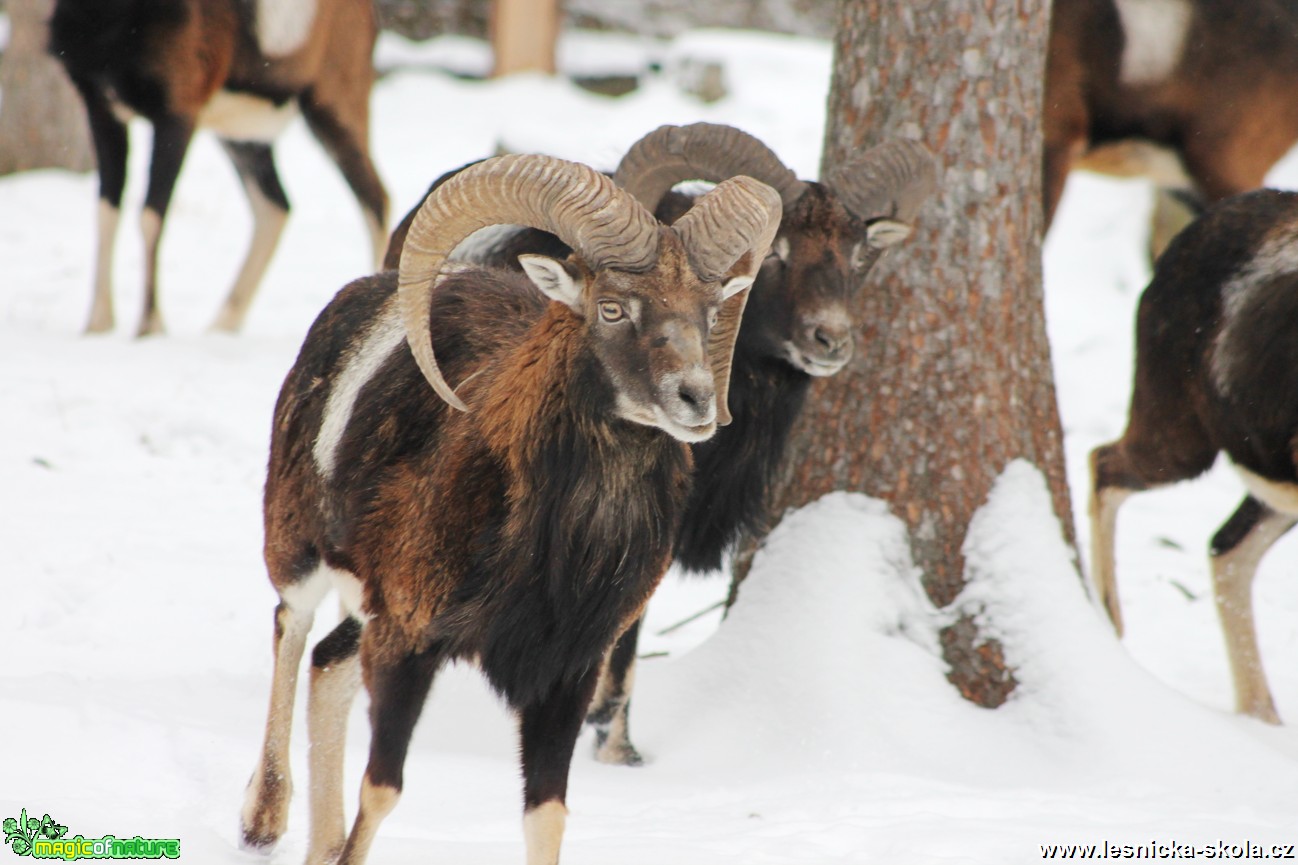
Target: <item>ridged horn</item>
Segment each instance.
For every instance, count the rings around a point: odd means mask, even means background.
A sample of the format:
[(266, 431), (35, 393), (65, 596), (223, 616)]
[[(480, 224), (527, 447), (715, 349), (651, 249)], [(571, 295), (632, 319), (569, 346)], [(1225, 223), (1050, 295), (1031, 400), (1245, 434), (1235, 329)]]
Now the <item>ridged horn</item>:
[(739, 129), (722, 124), (697, 123), (685, 126), (664, 125), (647, 134), (630, 147), (614, 174), (614, 181), (652, 211), (675, 184), (689, 180), (717, 182), (739, 175), (752, 177), (775, 189), (786, 208), (798, 199), (807, 188), (770, 148), (753, 136)]
[(936, 188), (937, 172), (934, 156), (922, 143), (907, 139), (892, 139), (874, 147), (843, 165), (828, 172), (825, 182), (853, 214), (862, 219), (890, 218), (907, 223), (911, 222), (921, 206)]
[(602, 174), (584, 165), (547, 156), (510, 155), (489, 159), (466, 168), (433, 191), (420, 208), (410, 228), (400, 259), (398, 289), (407, 339), (417, 363), (431, 386), (448, 404), (463, 411), (468, 409), (440, 373), (432, 347), (429, 318), (433, 292), (448, 257), (458, 243), (480, 228), (500, 224), (520, 224), (553, 233), (571, 247), (594, 269), (613, 268), (640, 273), (652, 267), (657, 259), (658, 225), (652, 214)]
[[(710, 281), (741, 275), (755, 277), (778, 230), (783, 207), (775, 189), (750, 177), (740, 176), (723, 181), (701, 198), (672, 226), (681, 239), (692, 267), (701, 278)], [(727, 403), (731, 364), (735, 345), (749, 289), (745, 288), (725, 302), (710, 333), (708, 351), (714, 379), (718, 425), (727, 425), (732, 419)]]

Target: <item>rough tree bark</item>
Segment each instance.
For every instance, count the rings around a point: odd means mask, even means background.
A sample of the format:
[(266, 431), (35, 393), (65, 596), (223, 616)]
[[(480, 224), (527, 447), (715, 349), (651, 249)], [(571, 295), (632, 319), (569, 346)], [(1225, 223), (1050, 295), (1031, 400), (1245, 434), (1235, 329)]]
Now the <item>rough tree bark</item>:
[[(860, 491), (886, 500), (910, 528), (912, 551), (930, 598), (940, 608), (954, 600), (965, 584), (962, 547), (971, 516), (984, 503), (992, 483), (1012, 459), (1023, 458), (1038, 466), (1049, 482), (1055, 509), (1071, 542), (1073, 530), (1042, 297), (1039, 125), (1049, 0), (844, 0), (840, 7), (823, 163), (826, 168), (889, 136), (921, 139), (938, 157), (938, 191), (922, 210), (912, 239), (878, 263), (858, 301), (857, 320), (865, 322), (855, 361), (839, 376), (819, 381), (793, 434), (788, 472), (775, 496), (776, 514), (836, 490)], [(1016, 683), (998, 644), (980, 637), (974, 620), (965, 618), (945, 630), (942, 641), (952, 680), (967, 698), (987, 707), (1002, 704)]]
[(55, 167), (85, 172), (93, 167), (94, 161), (83, 105), (59, 62), (47, 54), (47, 22), (53, 7), (53, 0), (7, 0), (6, 9), (10, 19), (10, 41), (0, 63), (0, 175), (30, 169)]

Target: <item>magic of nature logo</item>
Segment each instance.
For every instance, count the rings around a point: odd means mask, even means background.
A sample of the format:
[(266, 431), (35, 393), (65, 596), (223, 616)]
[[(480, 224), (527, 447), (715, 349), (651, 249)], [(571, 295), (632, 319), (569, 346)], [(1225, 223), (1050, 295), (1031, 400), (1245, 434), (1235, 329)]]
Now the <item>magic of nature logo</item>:
[(180, 855), (180, 839), (153, 839), (140, 837), (120, 838), (110, 835), (99, 838), (67, 837), (68, 827), (58, 823), (48, 814), (39, 819), (28, 817), (25, 807), (18, 818), (5, 818), (0, 826), (4, 834), (4, 842), (14, 854), (41, 859), (60, 859), (66, 861), (83, 858), (98, 859), (177, 859)]

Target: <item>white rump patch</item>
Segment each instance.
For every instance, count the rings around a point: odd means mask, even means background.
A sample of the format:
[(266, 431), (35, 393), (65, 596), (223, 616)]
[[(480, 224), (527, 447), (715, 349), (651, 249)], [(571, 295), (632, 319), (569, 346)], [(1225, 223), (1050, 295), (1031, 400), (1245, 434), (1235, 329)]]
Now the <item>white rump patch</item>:
[(281, 599), (296, 611), (311, 612), (318, 608), (331, 589), (336, 589), (343, 611), (364, 623), (369, 619), (363, 608), (363, 584), (351, 572), (332, 567), (322, 561), (309, 575), (279, 591)]
[(322, 562), (314, 571), (296, 582), (279, 590), (280, 598), (290, 607), (297, 611), (310, 612), (317, 608), (332, 586), (332, 569)]
[(261, 52), (268, 57), (282, 57), (299, 50), (307, 41), (317, 14), (317, 0), (256, 0), (256, 33)]
[(1222, 324), (1212, 347), (1210, 365), (1213, 383), (1219, 394), (1229, 395), (1234, 368), (1233, 347), (1248, 344), (1252, 334), (1239, 332), (1240, 315), (1259, 288), (1277, 276), (1298, 272), (1298, 225), (1282, 223), (1271, 232), (1245, 266), (1221, 287)]
[(217, 92), (202, 110), (198, 118), (198, 124), (222, 138), (235, 141), (270, 143), (280, 135), (298, 114), (297, 100), (292, 99), (278, 106), (266, 99), (248, 94), (221, 90)]
[(1149, 85), (1156, 84), (1168, 78), (1178, 65), (1182, 57), (1187, 34), (1193, 17), (1193, 9), (1188, 0), (1117, 0), (1116, 4), (1125, 38), (1121, 62), (1120, 81), (1128, 85)]
[(1239, 475), (1250, 494), (1278, 513), (1289, 515), (1298, 516), (1298, 484), (1268, 479), (1254, 473), (1232, 462), (1232, 467)]
[(351, 418), (354, 405), (361, 390), (377, 372), (390, 356), (406, 339), (397, 296), (392, 295), (361, 339), (353, 345), (332, 385), (324, 410), (321, 426), (313, 448), (313, 455), (317, 468), (325, 478), (332, 478), (335, 468), (336, 452)]

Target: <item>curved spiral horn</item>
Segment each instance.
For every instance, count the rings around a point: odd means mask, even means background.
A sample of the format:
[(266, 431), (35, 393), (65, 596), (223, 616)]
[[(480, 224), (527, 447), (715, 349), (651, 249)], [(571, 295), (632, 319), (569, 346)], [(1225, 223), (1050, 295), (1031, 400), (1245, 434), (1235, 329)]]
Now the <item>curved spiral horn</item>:
[[(672, 227), (682, 239), (691, 266), (702, 279), (715, 282), (729, 276), (755, 277), (778, 230), (783, 209), (779, 195), (773, 188), (750, 177), (742, 176), (727, 179), (701, 198)], [(719, 426), (732, 421), (727, 403), (731, 362), (742, 316), (749, 292), (746, 287), (725, 302), (710, 333), (708, 351), (713, 374)]]
[(920, 142), (907, 139), (891, 139), (866, 151), (845, 164), (829, 171), (824, 181), (855, 216), (866, 220), (885, 217), (909, 223), (936, 187), (937, 171), (933, 154)]
[(655, 209), (665, 195), (675, 184), (689, 180), (719, 182), (738, 175), (745, 175), (774, 187), (786, 208), (802, 195), (806, 187), (769, 147), (753, 136), (739, 129), (721, 124), (697, 123), (685, 126), (664, 125), (647, 134), (629, 148), (614, 174), (614, 181), (651, 210)]
[(463, 170), (431, 193), (419, 210), (411, 226), (400, 259), (398, 289), (404, 325), (412, 353), (429, 384), (449, 405), (466, 412), (467, 408), (442, 376), (433, 352), (429, 318), (433, 292), (448, 256), (458, 243), (480, 228), (498, 224), (520, 224), (554, 233), (594, 268), (612, 267), (639, 273), (652, 267), (657, 257), (658, 223), (644, 207), (600, 173), (584, 165), (547, 156), (511, 155), (486, 160)]

